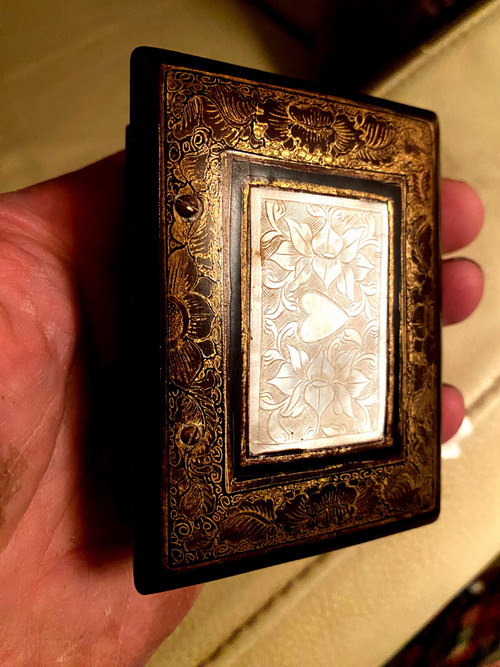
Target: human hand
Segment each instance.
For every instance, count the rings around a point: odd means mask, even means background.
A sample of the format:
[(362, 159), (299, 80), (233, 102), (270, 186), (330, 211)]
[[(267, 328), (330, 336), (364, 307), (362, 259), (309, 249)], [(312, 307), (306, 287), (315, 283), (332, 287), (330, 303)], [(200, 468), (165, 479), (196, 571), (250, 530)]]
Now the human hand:
[(143, 665), (164, 637), (174, 629), (192, 605), (198, 590), (193, 588), (144, 597), (135, 592), (132, 576), (132, 554), (130, 529), (127, 448), (117, 437), (116, 426), (123, 421), (123, 406), (118, 403), (123, 342), (120, 332), (120, 244), (123, 233), (123, 153), (75, 173), (0, 198), (0, 548), (5, 547), (0, 556), (0, 664), (20, 666), (64, 664), (73, 666)]
[[(136, 593), (133, 584), (126, 459), (116, 433), (122, 406), (117, 401), (123, 340), (120, 335), (120, 244), (123, 232), (123, 155), (121, 154), (64, 177), (0, 197), (0, 549), (0, 664), (5, 665), (143, 665), (164, 637), (172, 631), (188, 611), (198, 592), (196, 587), (144, 597)], [(465, 246), (479, 232), (483, 214), (477, 195), (464, 183), (443, 181), (443, 245), (445, 252)], [(474, 310), (482, 293), (482, 273), (474, 263), (462, 259), (443, 263), (443, 317), (445, 324), (462, 320)], [(460, 393), (452, 387), (443, 387), (443, 440), (451, 436), (463, 421), (464, 409)]]

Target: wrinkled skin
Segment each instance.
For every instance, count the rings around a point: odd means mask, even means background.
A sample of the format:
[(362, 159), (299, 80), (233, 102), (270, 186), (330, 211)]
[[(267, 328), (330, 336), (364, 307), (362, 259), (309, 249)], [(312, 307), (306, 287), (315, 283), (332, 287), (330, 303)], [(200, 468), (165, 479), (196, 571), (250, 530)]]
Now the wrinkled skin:
[[(142, 665), (160, 643), (178, 624), (196, 599), (198, 587), (144, 597), (135, 592), (132, 579), (128, 470), (117, 427), (124, 418), (118, 388), (123, 382), (120, 271), (121, 244), (123, 240), (123, 157), (122, 153), (67, 176), (0, 197), (0, 550), (0, 665)], [(463, 247), (478, 234), (484, 211), (474, 191), (461, 182), (443, 181), (443, 245), (445, 252)], [(443, 263), (443, 320), (448, 324), (465, 319), (479, 302), (484, 281), (479, 267), (466, 259), (456, 259)], [(448, 438), (458, 429), (464, 414), (463, 400), (456, 388), (443, 387), (443, 440)]]

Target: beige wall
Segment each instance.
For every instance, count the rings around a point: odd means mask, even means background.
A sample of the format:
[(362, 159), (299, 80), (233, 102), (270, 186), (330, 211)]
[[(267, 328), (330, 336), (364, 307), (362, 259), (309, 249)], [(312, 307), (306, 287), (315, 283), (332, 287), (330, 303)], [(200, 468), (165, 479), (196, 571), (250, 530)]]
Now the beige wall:
[(130, 52), (138, 45), (155, 46), (271, 71), (279, 70), (294, 75), (307, 75), (308, 52), (282, 28), (246, 3), (223, 0), (88, 0), (81, 2), (65, 2), (61, 0), (4, 0), (1, 18), (0, 97), (2, 101), (0, 111), (1, 152), (0, 191), (16, 188), (74, 169), (123, 148), (125, 127), (128, 121), (128, 77)]

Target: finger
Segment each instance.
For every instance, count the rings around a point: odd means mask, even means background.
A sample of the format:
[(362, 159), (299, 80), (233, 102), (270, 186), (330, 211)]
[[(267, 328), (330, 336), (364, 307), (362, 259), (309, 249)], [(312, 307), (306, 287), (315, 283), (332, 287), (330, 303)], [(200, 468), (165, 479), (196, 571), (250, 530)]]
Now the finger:
[(480, 231), (484, 220), (484, 207), (479, 197), (473, 188), (464, 182), (447, 179), (443, 179), (441, 195), (442, 201), (442, 249), (445, 254), (464, 247), (476, 238)]
[(454, 324), (467, 318), (475, 309), (481, 300), (484, 284), (484, 278), (481, 268), (471, 260), (460, 258), (445, 260), (442, 265), (442, 317), (444, 325)]
[(443, 385), (442, 390), (442, 400), (441, 433), (442, 442), (445, 442), (449, 439), (457, 432), (461, 425), (465, 414), (465, 408), (463, 398), (459, 391), (455, 387), (448, 385)]

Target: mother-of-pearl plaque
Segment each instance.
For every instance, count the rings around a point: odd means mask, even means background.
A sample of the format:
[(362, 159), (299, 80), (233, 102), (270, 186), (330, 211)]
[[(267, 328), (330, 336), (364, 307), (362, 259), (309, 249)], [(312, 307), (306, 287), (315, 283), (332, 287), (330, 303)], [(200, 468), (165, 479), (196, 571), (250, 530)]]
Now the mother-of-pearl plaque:
[(247, 418), (250, 456), (296, 450), (315, 450), (381, 440), (384, 434), (387, 384), (388, 238), (389, 226), (387, 202), (368, 198), (327, 195), (252, 185), (249, 203), (250, 310), (249, 363)]

